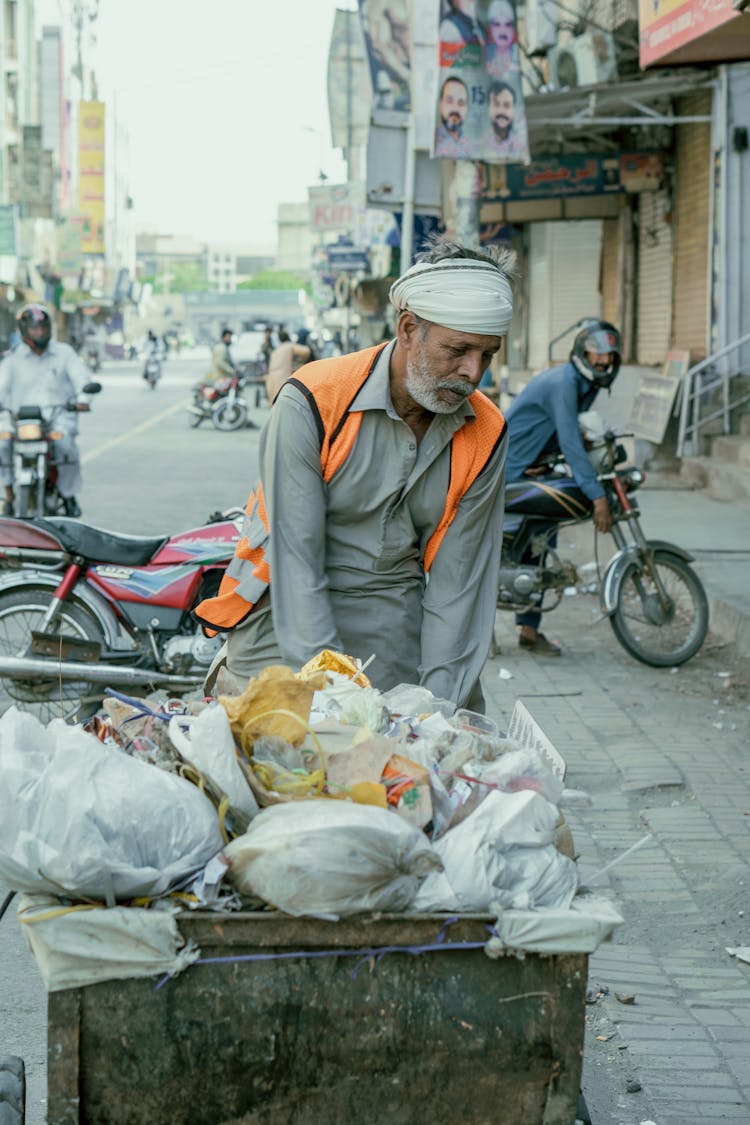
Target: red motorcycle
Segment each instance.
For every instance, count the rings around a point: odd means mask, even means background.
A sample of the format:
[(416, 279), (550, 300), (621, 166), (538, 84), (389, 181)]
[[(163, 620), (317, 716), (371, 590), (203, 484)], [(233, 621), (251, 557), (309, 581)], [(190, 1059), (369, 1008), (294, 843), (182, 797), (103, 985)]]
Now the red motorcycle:
[(265, 392), (264, 378), (266, 373), (266, 365), (261, 361), (244, 361), (239, 364), (234, 376), (216, 380), (207, 380), (196, 385), (193, 389), (193, 397), (188, 409), (190, 428), (198, 428), (204, 419), (210, 419), (215, 428), (221, 431), (230, 431), (242, 429), (246, 427), (257, 428), (255, 424), (248, 422), (248, 404), (241, 392), (248, 388), (254, 393), (254, 404), (257, 409)]
[(52, 717), (82, 718), (97, 709), (105, 687), (147, 691), (161, 688), (177, 694), (200, 685), (223, 638), (207, 639), (191, 617), (191, 608), (204, 598), (214, 596), (237, 543), (244, 514), (238, 508), (211, 516), (205, 525), (172, 536), (142, 537), (121, 535), (64, 517), (30, 521), (0, 517), (0, 709), (13, 703), (47, 721)]

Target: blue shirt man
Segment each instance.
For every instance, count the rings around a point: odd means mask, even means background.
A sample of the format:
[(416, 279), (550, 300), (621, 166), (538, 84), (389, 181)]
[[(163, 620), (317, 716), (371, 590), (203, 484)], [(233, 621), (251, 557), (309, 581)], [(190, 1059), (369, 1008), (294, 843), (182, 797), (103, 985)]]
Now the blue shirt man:
[(505, 476), (508, 482), (521, 479), (528, 468), (545, 452), (562, 451), (577, 483), (586, 496), (593, 501), (604, 496), (604, 490), (586, 453), (577, 415), (590, 408), (600, 388), (584, 379), (572, 362), (542, 372), (533, 378), (513, 401), (505, 414), (509, 435), (509, 447)]
[[(519, 480), (542, 454), (560, 451), (564, 456), (580, 489), (593, 502), (593, 518), (597, 530), (604, 533), (611, 530), (612, 520), (605, 492), (587, 455), (578, 419), (579, 414), (589, 409), (601, 388), (610, 386), (619, 371), (621, 347), (619, 332), (608, 322), (595, 320), (584, 323), (576, 336), (568, 363), (545, 370), (530, 380), (505, 413), (509, 439), (506, 469), (506, 482)], [(537, 630), (542, 616), (536, 610), (516, 615), (516, 623), (520, 626), (519, 645), (540, 655), (559, 656), (560, 649)], [(530, 557), (524, 561), (539, 563), (539, 559)]]

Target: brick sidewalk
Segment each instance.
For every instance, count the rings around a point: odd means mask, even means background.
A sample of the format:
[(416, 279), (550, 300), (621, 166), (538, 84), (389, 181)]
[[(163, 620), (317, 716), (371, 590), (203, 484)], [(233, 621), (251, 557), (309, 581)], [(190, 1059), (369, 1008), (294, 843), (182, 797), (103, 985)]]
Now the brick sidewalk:
[[(726, 947), (750, 946), (750, 873), (747, 862), (750, 821), (750, 696), (737, 677), (718, 674), (731, 665), (731, 651), (709, 645), (681, 671), (654, 669), (637, 663), (619, 646), (607, 622), (593, 624), (599, 607), (595, 597), (568, 598), (545, 622), (545, 631), (565, 646), (562, 659), (541, 659), (519, 652), (510, 615), (498, 614), (499, 655), (487, 664), (483, 680), (490, 714), (505, 728), (516, 697), (522, 700), (568, 763), (567, 785), (590, 793), (592, 804), (566, 810), (578, 853), (582, 883), (650, 832), (652, 839), (605, 875), (598, 885), (616, 901), (626, 922), (590, 959), (591, 1004), (587, 1008), (584, 1090), (595, 1125), (608, 1122), (630, 1125), (650, 1118), (658, 1125), (709, 1125), (721, 1121), (750, 1122), (750, 966), (726, 953)], [(597, 1116), (591, 1100), (605, 1073), (615, 1099)], [(635, 995), (634, 1003), (620, 1003), (614, 993)], [(513, 673), (512, 680), (499, 677), (501, 667)]]

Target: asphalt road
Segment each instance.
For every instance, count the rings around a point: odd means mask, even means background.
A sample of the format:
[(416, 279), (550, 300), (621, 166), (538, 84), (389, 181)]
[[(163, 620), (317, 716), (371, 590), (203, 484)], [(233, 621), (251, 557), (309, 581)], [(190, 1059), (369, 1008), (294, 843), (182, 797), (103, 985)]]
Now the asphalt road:
[[(84, 521), (125, 533), (150, 535), (177, 532), (202, 523), (211, 512), (232, 506), (244, 506), (257, 472), (258, 428), (223, 434), (205, 420), (196, 430), (189, 427), (187, 410), (192, 386), (208, 368), (208, 352), (201, 349), (167, 360), (161, 381), (153, 392), (141, 377), (141, 365), (126, 362), (106, 364), (98, 377), (104, 390), (91, 401), (91, 414), (80, 416), (80, 441), (85, 485), (80, 500)], [(249, 411), (258, 426), (267, 418), (267, 407)]]

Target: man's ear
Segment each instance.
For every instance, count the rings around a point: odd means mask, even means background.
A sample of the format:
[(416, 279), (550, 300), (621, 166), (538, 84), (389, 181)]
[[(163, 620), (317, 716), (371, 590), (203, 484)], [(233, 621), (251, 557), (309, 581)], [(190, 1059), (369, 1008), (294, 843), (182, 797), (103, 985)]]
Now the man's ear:
[(396, 335), (398, 343), (402, 348), (409, 349), (413, 344), (419, 330), (419, 324), (415, 315), (410, 311), (404, 309), (399, 315), (396, 327)]

